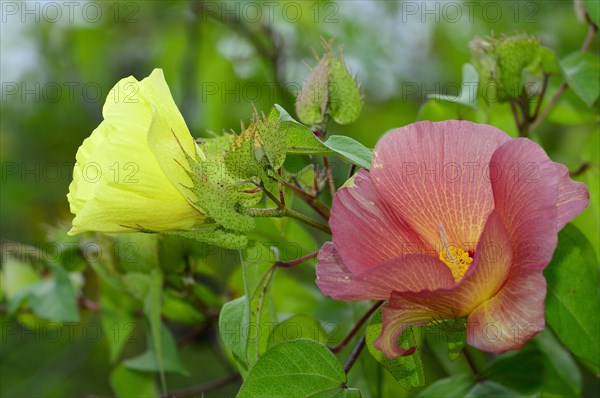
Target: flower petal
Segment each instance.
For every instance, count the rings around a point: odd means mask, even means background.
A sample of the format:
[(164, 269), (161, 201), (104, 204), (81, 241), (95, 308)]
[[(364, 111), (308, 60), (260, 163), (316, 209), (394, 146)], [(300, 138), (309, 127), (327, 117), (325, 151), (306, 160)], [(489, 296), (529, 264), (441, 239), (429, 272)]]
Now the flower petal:
[(469, 270), (462, 280), (453, 286), (434, 290), (427, 290), (407, 292), (393, 292), (388, 305), (383, 311), (382, 336), (373, 344), (390, 358), (411, 353), (398, 346), (397, 339), (405, 328), (414, 325), (427, 324), (435, 320), (460, 318), (466, 316), (475, 308), (496, 294), (508, 276), (512, 261), (512, 254), (507, 234), (497, 213), (493, 210), (488, 219), (476, 250), (474, 261)]
[(191, 186), (192, 182), (186, 170), (191, 171), (186, 155), (195, 160), (197, 155), (203, 160), (207, 159), (191, 136), (183, 118), (174, 101), (161, 69), (154, 69), (152, 74), (138, 83), (139, 92), (136, 98), (151, 104), (153, 109), (153, 121), (147, 136), (147, 142), (163, 171), (181, 193), (192, 203), (196, 202), (197, 198), (190, 190), (185, 188)]
[(490, 162), (490, 174), (496, 208), (507, 230), (513, 250), (516, 254), (514, 267), (526, 266), (535, 269), (542, 269), (549, 263), (557, 243), (557, 205), (559, 174), (554, 162), (550, 160), (542, 148), (531, 140), (523, 138), (517, 138), (505, 143), (494, 153)]
[(561, 230), (566, 224), (582, 212), (589, 204), (590, 199), (588, 190), (583, 183), (571, 180), (568, 169), (563, 165), (558, 163), (554, 163), (557, 170), (560, 175), (558, 184), (557, 215), (557, 230)]
[(129, 77), (117, 83), (109, 93), (103, 111), (104, 120), (84, 142), (77, 152), (73, 176), (68, 195), (71, 211), (75, 216), (70, 234), (88, 231), (111, 232), (130, 232), (136, 228), (156, 230), (168, 230), (189, 229), (202, 221), (202, 215), (190, 205), (186, 199), (166, 176), (147, 143), (146, 138), (153, 121), (153, 107), (141, 96), (127, 100), (139, 84), (135, 78)]
[(383, 203), (374, 187), (368, 172), (360, 169), (355, 175), (335, 196), (332, 208), (330, 222), (334, 241), (346, 267), (355, 274), (359, 274), (372, 267), (384, 261), (409, 253), (417, 253), (424, 252), (425, 245), (420, 237), (403, 221), (397, 218), (387, 205)]
[(449, 268), (436, 258), (418, 254), (404, 255), (383, 263), (357, 276), (352, 274), (345, 266), (337, 251), (336, 245), (328, 241), (319, 252), (317, 268), (317, 284), (323, 293), (339, 300), (357, 301), (364, 300), (388, 300), (392, 291), (415, 291), (448, 287), (455, 283)]
[(338, 252), (336, 245), (332, 242), (326, 242), (319, 251), (316, 272), (317, 278), (316, 283), (323, 294), (338, 300), (360, 301), (373, 299), (370, 289), (366, 289), (358, 283), (356, 283), (352, 280), (353, 276), (344, 264)]
[(382, 138), (376, 145), (371, 176), (378, 193), (393, 210), (432, 245), (441, 250), (441, 242), (438, 225), (442, 224), (450, 243), (465, 250), (474, 249), (489, 213), (493, 208), (493, 198), (490, 182), (487, 176), (489, 160), (497, 147), (511, 138), (495, 127), (464, 121), (447, 121), (438, 123), (420, 122), (393, 131)]
[(546, 292), (546, 282), (541, 270), (533, 273), (526, 269), (522, 269), (510, 277), (498, 294), (475, 309), (468, 318), (467, 342), (473, 346), (484, 351), (499, 353), (512, 349), (519, 349), (531, 338), (545, 328), (544, 310), (544, 303)]

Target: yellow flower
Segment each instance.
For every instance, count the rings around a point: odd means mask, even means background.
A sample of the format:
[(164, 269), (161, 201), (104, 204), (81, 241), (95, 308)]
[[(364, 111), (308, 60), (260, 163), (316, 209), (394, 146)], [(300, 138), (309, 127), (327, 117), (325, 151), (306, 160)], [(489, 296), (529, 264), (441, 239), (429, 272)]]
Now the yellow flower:
[(205, 160), (205, 156), (195, 143), (181, 115), (174, 102), (161, 69), (155, 69), (150, 76), (140, 81), (131, 76), (118, 82), (109, 93), (103, 109), (104, 120), (83, 143), (78, 150), (68, 196), (71, 212), (75, 215), (69, 235), (89, 231), (96, 231), (110, 233), (138, 230), (166, 231), (173, 230), (189, 230), (202, 223), (206, 216), (204, 210), (193, 205), (198, 198), (187, 188), (193, 185), (190, 177), (186, 171), (191, 169), (186, 156)]

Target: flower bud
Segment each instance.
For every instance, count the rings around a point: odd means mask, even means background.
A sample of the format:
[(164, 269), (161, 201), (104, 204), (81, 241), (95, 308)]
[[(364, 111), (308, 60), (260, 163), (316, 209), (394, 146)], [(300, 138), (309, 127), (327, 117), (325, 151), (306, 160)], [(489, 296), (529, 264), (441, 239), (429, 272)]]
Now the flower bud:
[(503, 102), (523, 96), (529, 97), (539, 94), (539, 90), (531, 90), (532, 85), (540, 85), (539, 79), (545, 75), (558, 73), (559, 69), (554, 53), (549, 49), (541, 46), (537, 38), (528, 36), (519, 35), (498, 39), (485, 39), (477, 38), (471, 42), (471, 49), (474, 57), (473, 63), (477, 68), (482, 79), (482, 86), (487, 88), (487, 84), (491, 83), (497, 88), (497, 99)]

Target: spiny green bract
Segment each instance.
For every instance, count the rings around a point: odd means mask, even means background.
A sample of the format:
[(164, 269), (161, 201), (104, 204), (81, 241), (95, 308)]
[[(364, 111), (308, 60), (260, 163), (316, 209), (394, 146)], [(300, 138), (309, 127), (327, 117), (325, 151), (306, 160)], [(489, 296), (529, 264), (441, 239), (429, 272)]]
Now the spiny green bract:
[(189, 175), (192, 180), (193, 185), (189, 188), (198, 198), (195, 205), (203, 209), (213, 224), (209, 222), (206, 228), (196, 231), (192, 231), (186, 236), (195, 238), (229, 248), (239, 248), (245, 246), (247, 242), (246, 233), (254, 229), (255, 224), (252, 218), (239, 212), (238, 206), (251, 206), (259, 202), (263, 194), (250, 182), (240, 182), (226, 166), (225, 161), (229, 148), (235, 136), (227, 134), (220, 137), (203, 140), (199, 143), (207, 158), (203, 160), (198, 156), (194, 159), (188, 156), (187, 160), (191, 168)]
[(241, 180), (256, 180), (261, 181), (265, 184), (269, 182), (269, 177), (275, 176), (275, 172), (282, 167), (286, 157), (286, 132), (278, 122), (279, 113), (273, 108), (268, 118), (255, 113), (249, 127), (231, 141), (230, 147), (224, 158), (226, 168), (230, 171), (233, 176)]
[(358, 84), (350, 74), (341, 56), (331, 56), (329, 59), (329, 79), (330, 83), (329, 92), (329, 100), (332, 116), (336, 123), (344, 125), (351, 123), (358, 118), (362, 109), (362, 102)]
[(339, 124), (349, 124), (359, 117), (362, 107), (362, 101), (358, 84), (348, 70), (341, 55), (337, 55), (332, 48), (332, 42), (324, 43), (326, 51), (304, 84), (297, 98), (296, 105), (296, 112), (300, 121), (308, 125), (317, 125), (323, 122), (328, 110), (335, 121)]
[[(498, 39), (485, 39), (477, 38), (471, 42), (471, 49), (473, 53), (473, 62), (477, 68), (482, 78), (482, 86), (487, 87), (486, 82), (493, 82), (497, 90), (496, 94), (486, 91), (487, 97), (495, 97), (500, 101), (507, 101), (524, 95), (530, 97), (539, 94), (539, 82), (534, 86), (529, 85), (545, 75), (553, 74), (559, 71), (555, 55), (550, 49), (541, 46), (537, 38), (524, 35), (517, 35)], [(538, 88), (532, 91), (531, 87)]]
[(296, 113), (300, 121), (305, 124), (310, 125), (318, 125), (323, 121), (329, 100), (329, 80), (328, 69), (326, 63), (326, 55), (319, 60), (319, 62), (302, 87), (298, 95), (296, 102)]

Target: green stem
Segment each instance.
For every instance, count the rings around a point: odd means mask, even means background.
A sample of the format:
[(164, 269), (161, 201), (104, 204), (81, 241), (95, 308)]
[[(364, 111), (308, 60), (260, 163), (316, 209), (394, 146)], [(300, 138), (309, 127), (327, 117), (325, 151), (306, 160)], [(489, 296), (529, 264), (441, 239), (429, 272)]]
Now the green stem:
[(373, 313), (377, 310), (383, 305), (384, 301), (378, 301), (367, 311), (355, 325), (341, 343), (334, 347), (330, 347), (330, 349), (333, 353), (337, 353), (343, 350), (351, 340), (362, 327), (371, 317)]
[(249, 208), (241, 207), (239, 211), (252, 217), (272, 217), (277, 218), (288, 217), (293, 218), (304, 223), (327, 233), (332, 234), (329, 226), (318, 222), (298, 212), (291, 209), (278, 207), (274, 208)]
[(283, 181), (285, 186), (290, 189), (298, 195), (310, 206), (325, 219), (329, 219), (330, 215), (330, 209), (322, 202), (315, 196), (310, 194), (300, 187), (285, 181)]
[(278, 267), (288, 268), (293, 267), (304, 262), (314, 258), (318, 256), (318, 251), (316, 251), (305, 255), (293, 260), (285, 262), (281, 261), (278, 261), (274, 264)]
[(331, 231), (328, 225), (320, 223), (305, 215), (293, 210), (289, 208), (284, 209), (284, 216), (290, 217), (321, 230), (331, 235)]
[(478, 377), (482, 377), (477, 367), (473, 358), (465, 346), (462, 351), (474, 375)]
[(332, 201), (334, 197), (336, 192), (336, 189), (332, 171), (330, 165), (328, 156), (323, 156), (324, 165), (326, 173), (326, 178), (329, 188)]
[(347, 374), (350, 370), (358, 358), (365, 345), (366, 341), (366, 331), (362, 336), (350, 355), (343, 367), (345, 373)]

